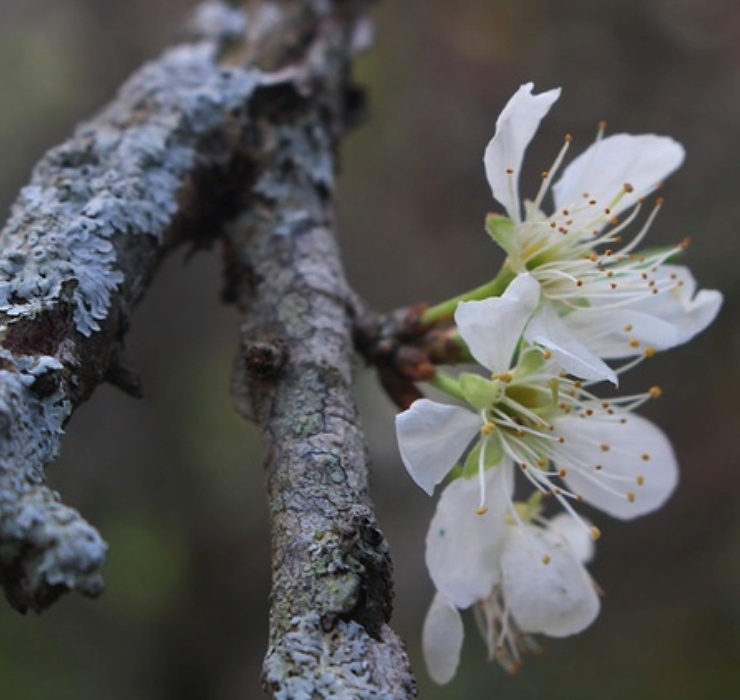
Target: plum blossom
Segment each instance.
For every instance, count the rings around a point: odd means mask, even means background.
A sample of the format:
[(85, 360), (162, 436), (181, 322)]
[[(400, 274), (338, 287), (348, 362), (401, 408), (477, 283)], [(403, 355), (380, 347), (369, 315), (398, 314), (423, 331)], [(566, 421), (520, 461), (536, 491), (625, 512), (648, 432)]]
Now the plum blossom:
[[(561, 343), (572, 344), (576, 357), (592, 371), (586, 378), (612, 379), (593, 358), (610, 359), (644, 356), (682, 344), (707, 327), (717, 315), (723, 298), (717, 290), (696, 291), (696, 284), (687, 267), (668, 264), (687, 244), (641, 253), (636, 251), (660, 210), (661, 199), (630, 240), (625, 242), (624, 233), (637, 222), (646, 198), (684, 159), (684, 148), (669, 136), (617, 134), (603, 137), (603, 127), (595, 142), (569, 164), (552, 187), (554, 210), (548, 215), (541, 206), (571, 144), (569, 135), (551, 168), (542, 173), (542, 184), (533, 201), (522, 202), (518, 184), (524, 153), (545, 115), (560, 95), (560, 89), (532, 95), (533, 83), (521, 86), (502, 111), (484, 157), (486, 175), (494, 197), (503, 206), (507, 216), (489, 215), (486, 229), (508, 254), (507, 265), (514, 274), (529, 272), (539, 283), (546, 302), (538, 342), (549, 346), (570, 372), (574, 354), (561, 356)], [(575, 337), (582, 345), (581, 349), (573, 343)]]
[[(600, 606), (597, 588), (583, 565), (592, 558), (594, 546), (587, 533), (564, 514), (548, 520), (528, 504), (519, 504), (511, 511), (500, 494), (495, 505), (485, 515), (476, 515), (473, 508), (477, 498), (477, 486), (473, 481), (463, 478), (450, 483), (443, 491), (427, 535), (426, 548), (427, 565), (437, 591), (425, 620), (422, 637), (424, 656), (431, 678), (439, 683), (449, 682), (456, 672), (464, 636), (460, 610), (473, 607), (489, 656), (511, 672), (519, 668), (521, 653), (538, 647), (530, 635), (535, 634), (563, 637), (578, 633), (590, 625), (598, 614)], [(501, 472), (489, 472), (485, 478), (491, 482), (491, 493), (503, 493), (494, 483), (501, 478)]]
[(540, 300), (540, 284), (529, 273), (517, 276), (501, 297), (460, 303), (455, 314), (459, 333), (475, 359), (489, 372), (488, 376), (463, 372), (456, 381), (457, 394), (466, 406), (442, 404), (423, 397), (396, 418), (397, 436), (403, 463), (415, 482), (430, 494), (467, 451), (463, 472), (479, 475), (479, 513), (487, 509), (487, 471), (498, 469), (507, 474), (500, 483), (505, 486), (515, 469), (539, 492), (553, 497), (578, 520), (571, 502), (585, 501), (616, 518), (629, 519), (655, 510), (665, 502), (677, 483), (677, 463), (669, 441), (657, 427), (632, 411), (661, 391), (656, 387), (645, 393), (602, 401), (593, 395), (583, 383), (566, 375), (550, 351), (520, 340)]

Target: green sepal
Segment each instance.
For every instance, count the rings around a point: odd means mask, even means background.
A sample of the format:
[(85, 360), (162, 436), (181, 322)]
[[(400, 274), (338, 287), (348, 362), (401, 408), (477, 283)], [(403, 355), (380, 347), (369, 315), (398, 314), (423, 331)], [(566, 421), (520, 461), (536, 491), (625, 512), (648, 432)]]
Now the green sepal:
[(504, 249), (507, 253), (511, 253), (514, 249), (513, 242), (517, 232), (517, 227), (514, 221), (509, 218), (499, 214), (491, 214), (486, 215), (485, 226), (486, 230), (493, 240)]
[(533, 347), (522, 344), (516, 369), (514, 373), (517, 378), (522, 378), (535, 373), (541, 369), (545, 361), (544, 354), (538, 349), (530, 349)]
[(503, 390), (500, 382), (487, 379), (477, 374), (469, 373), (461, 373), (458, 378), (459, 385), (465, 400), (474, 408), (479, 411), (489, 409), (502, 398)]
[(531, 495), (529, 499), (525, 502), (518, 501), (514, 505), (517, 514), (523, 522), (530, 522), (541, 514), (543, 507), (543, 494), (538, 491)]

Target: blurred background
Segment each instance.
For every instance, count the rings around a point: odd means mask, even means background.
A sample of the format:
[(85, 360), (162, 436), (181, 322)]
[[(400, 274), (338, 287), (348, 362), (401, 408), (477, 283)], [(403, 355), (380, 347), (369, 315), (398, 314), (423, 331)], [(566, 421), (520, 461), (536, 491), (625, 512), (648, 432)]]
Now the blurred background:
[[(621, 523), (593, 514), (603, 533), (591, 572), (606, 592), (602, 613), (591, 629), (575, 639), (542, 640), (545, 653), (530, 657), (515, 678), (485, 662), (484, 647), (470, 623), (459, 678), (443, 689), (428, 682), (419, 650), (421, 623), (433, 591), (423, 564), (423, 540), (434, 503), (412, 484), (402, 468), (393, 437), (393, 408), (358, 361), (357, 384), (374, 466), (372, 477), (379, 518), (394, 553), (397, 585), (394, 627), (406, 639), (419, 677), (421, 699), (479, 698), (573, 700), (735, 698), (740, 691), (740, 448), (740, 333), (738, 325), (740, 232), (740, 8), (735, 0), (442, 0), (378, 4), (376, 47), (357, 63), (357, 78), (370, 89), (371, 119), (345, 142), (339, 193), (341, 243), (351, 284), (377, 309), (442, 299), (489, 279), (503, 260), (482, 229), (484, 215), (494, 207), (480, 161), (500, 109), (519, 85), (533, 79), (538, 91), (562, 85), (564, 92), (528, 154), (524, 190), (534, 193), (539, 172), (549, 166), (565, 133), (573, 133), (576, 148), (590, 143), (599, 120), (608, 119), (609, 131), (666, 133), (685, 144), (689, 158), (665, 191), (667, 202), (651, 233), (653, 245), (694, 238), (687, 259), (703, 287), (722, 289), (726, 303), (717, 323), (692, 343), (645, 363), (624, 382), (627, 390), (661, 384), (665, 396), (644, 411), (672, 437), (683, 468), (680, 488), (664, 510), (636, 522)], [(167, 263), (135, 317), (128, 350), (144, 376), (145, 400), (138, 402), (103, 386), (70, 422), (61, 460), (48, 472), (51, 483), (99, 529), (110, 544), (106, 594), (95, 602), (68, 596), (43, 615), (20, 616), (0, 601), (0, 686), (3, 699), (229, 700), (260, 697), (259, 674), (266, 643), (269, 549), (260, 446), (256, 431), (233, 413), (227, 388), (236, 341), (236, 313), (219, 304), (220, 270), (215, 251), (186, 261), (178, 254)], [(38, 157), (112, 97), (123, 78), (170, 43), (196, 2), (188, 0), (0, 0), (0, 209), (5, 213)]]

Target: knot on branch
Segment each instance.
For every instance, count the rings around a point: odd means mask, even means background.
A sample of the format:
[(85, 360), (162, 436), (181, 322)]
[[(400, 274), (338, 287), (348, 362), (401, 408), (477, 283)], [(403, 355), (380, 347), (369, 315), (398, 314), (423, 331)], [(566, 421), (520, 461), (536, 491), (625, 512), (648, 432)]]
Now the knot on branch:
[(245, 369), (249, 376), (258, 380), (273, 380), (279, 377), (288, 358), (288, 346), (282, 338), (270, 336), (249, 341), (244, 341), (244, 353)]

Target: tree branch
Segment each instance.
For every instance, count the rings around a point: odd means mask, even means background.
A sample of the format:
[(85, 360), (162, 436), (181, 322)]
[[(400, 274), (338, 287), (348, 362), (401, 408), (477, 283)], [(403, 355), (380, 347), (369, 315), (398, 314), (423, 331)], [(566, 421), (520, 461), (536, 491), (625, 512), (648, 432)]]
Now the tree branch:
[(410, 698), (417, 693), (402, 643), (387, 625), (391, 613), (392, 575), (388, 547), (377, 526), (368, 492), (366, 451), (351, 388), (353, 296), (347, 286), (333, 235), (334, 219), (331, 199), (335, 167), (334, 153), (346, 121), (347, 58), (362, 3), (313, 3), (313, 12), (296, 19), (293, 30), (280, 36), (311, 36), (304, 48), (284, 46), (287, 55), (303, 54), (291, 66), (301, 83), (263, 95), (255, 122), (266, 148), (258, 165), (253, 190), (263, 195), (263, 201), (230, 226), (232, 293), (242, 311), (242, 354), (236, 367), (234, 386), (237, 404), (261, 423), (266, 447), (273, 553), (273, 581), (269, 648), (262, 676), (265, 689), (277, 698)]
[(263, 685), (275, 698), (408, 698), (416, 693), (402, 641), (388, 628), (392, 595), (391, 561), (368, 496), (366, 452), (351, 389), (353, 295), (346, 284), (334, 240), (332, 199), (338, 142), (353, 116), (358, 94), (348, 79), (350, 58), (367, 34), (363, 15), (369, 0), (266, 0), (248, 3), (251, 17), (217, 2), (201, 6), (188, 38), (134, 75), (110, 105), (42, 159), (13, 207), (11, 218), (0, 234), (0, 551), (0, 581), (10, 602), (19, 610), (42, 610), (67, 590), (94, 596), (101, 592), (106, 546), (96, 531), (44, 485), (44, 469), (57, 457), (63, 427), (76, 407), (105, 379), (137, 395), (139, 382), (124, 360), (123, 341), (130, 315), (164, 256), (184, 241), (202, 247), (223, 236), (228, 268), (227, 296), (242, 309), (242, 345), (234, 381), (236, 405), (261, 423), (267, 450), (268, 491), (273, 532), (273, 604)]

